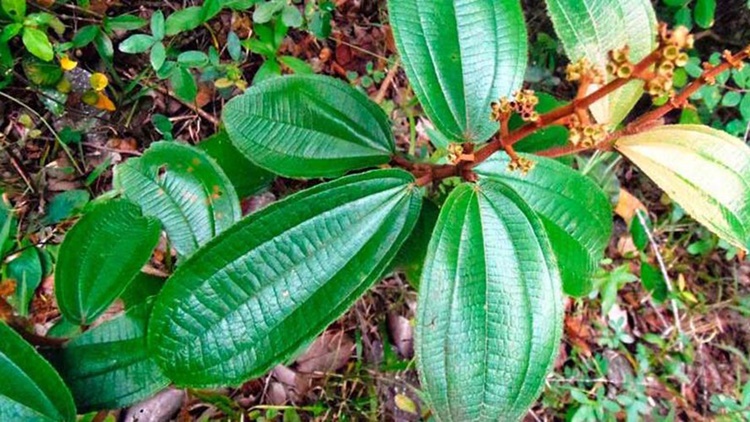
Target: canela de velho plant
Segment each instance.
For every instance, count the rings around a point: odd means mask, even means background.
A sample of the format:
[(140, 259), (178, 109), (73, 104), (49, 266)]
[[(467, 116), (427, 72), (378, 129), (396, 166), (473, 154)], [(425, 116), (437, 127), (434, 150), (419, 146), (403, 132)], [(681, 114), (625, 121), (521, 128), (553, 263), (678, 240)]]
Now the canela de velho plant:
[[(55, 270), (55, 295), (72, 339), (52, 352), (52, 367), (12, 329), (0, 324), (1, 420), (30, 417), (73, 421), (76, 412), (124, 407), (169, 386), (205, 388), (240, 384), (287, 360), (343, 313), (404, 255), (420, 255), (421, 271), (415, 343), (422, 390), (435, 418), (444, 421), (519, 420), (536, 400), (555, 359), (560, 341), (564, 294), (584, 296), (610, 236), (612, 221), (608, 198), (592, 181), (552, 157), (592, 150), (615, 150), (629, 159), (697, 220), (731, 244), (747, 250), (750, 241), (750, 148), (723, 132), (699, 125), (662, 125), (662, 116), (687, 104), (690, 95), (726, 70), (741, 67), (750, 50), (724, 54), (720, 65), (706, 65), (702, 76), (676, 93), (671, 79), (675, 69), (684, 65), (693, 41), (686, 29), (657, 26), (650, 2), (634, 0), (547, 0), (548, 11), (571, 62), (566, 77), (580, 87), (573, 101), (551, 108), (532, 91), (520, 89), (526, 67), (527, 36), (519, 1), (390, 0), (390, 19), (403, 66), (425, 113), (446, 142), (442, 161), (398, 153), (388, 118), (377, 105), (349, 85), (327, 76), (298, 75), (267, 80), (227, 103), (222, 115), (225, 129), (199, 148), (163, 141), (115, 168), (115, 199), (101, 200), (71, 228), (60, 248)], [(259, 189), (271, 173), (291, 178), (333, 179), (295, 194), (242, 219), (238, 198)], [(449, 177), (454, 187), (441, 207), (425, 254), (400, 250), (428, 208), (426, 193)], [(162, 231), (178, 255), (176, 269), (162, 286), (141, 272)], [(621, 124), (644, 91), (665, 104)], [(94, 328), (86, 329), (119, 297), (125, 305), (126, 313)], [(554, 128), (560, 139), (539, 141)], [(12, 317), (10, 323), (22, 331), (23, 321)]]

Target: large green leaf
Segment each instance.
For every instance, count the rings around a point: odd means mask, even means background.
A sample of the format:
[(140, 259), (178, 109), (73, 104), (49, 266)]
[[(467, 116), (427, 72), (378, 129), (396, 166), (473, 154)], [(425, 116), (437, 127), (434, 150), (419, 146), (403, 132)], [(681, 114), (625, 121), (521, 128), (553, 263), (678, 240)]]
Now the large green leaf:
[(612, 229), (612, 209), (608, 198), (593, 180), (566, 166), (552, 159), (520, 154), (536, 162), (535, 166), (526, 176), (519, 172), (508, 170), (509, 158), (504, 154), (497, 154), (474, 169), (480, 177), (495, 181), (508, 186), (514, 190), (534, 209), (544, 225), (553, 250), (556, 255), (565, 292), (570, 295), (581, 296), (588, 293), (592, 286), (592, 275), (598, 266), (611, 235)]
[[(631, 62), (638, 62), (656, 48), (657, 23), (654, 10), (650, 0), (546, 0), (549, 13), (558, 36), (562, 42), (566, 52), (572, 62), (585, 57), (591, 62), (604, 67), (608, 58), (607, 54), (611, 50), (629, 46)], [(643, 93), (643, 82), (633, 81), (593, 105), (591, 109), (598, 121), (614, 127), (624, 119)]]
[(490, 119), (491, 103), (502, 96), (508, 96), (522, 84), (527, 62), (527, 35), (520, 0), (389, 0), (388, 5), (390, 19), (398, 49), (408, 78), (426, 113), (441, 132), (458, 140), (485, 141), (497, 131), (498, 125)]
[(152, 145), (142, 157), (129, 160), (115, 168), (114, 186), (124, 193), (125, 197), (138, 204), (142, 208), (144, 215), (155, 217), (161, 222), (173, 246), (181, 256), (188, 256), (219, 233), (240, 219), (241, 211), (237, 195), (231, 183), (221, 169), (205, 152), (190, 146), (173, 142), (159, 142)]
[(71, 389), (80, 413), (94, 410), (115, 409), (127, 406), (149, 396), (166, 387), (170, 382), (162, 373), (159, 367), (148, 355), (146, 345), (146, 330), (151, 308), (149, 304), (141, 304), (122, 315), (82, 334), (66, 345), (56, 360), (56, 365), (66, 383)]
[(508, 421), (520, 419), (537, 397), (557, 354), (561, 332), (563, 310), (561, 285), (554, 257), (542, 223), (532, 209), (510, 188), (489, 180), (482, 180), (476, 185), (461, 185), (452, 192), (443, 207), (429, 247), (420, 285), (415, 346), (419, 371), (431, 405), (439, 421)]
[(296, 75), (280, 78), (275, 78), (253, 86), (245, 94), (230, 101), (224, 108), (223, 121), (233, 143), (246, 157), (260, 166), (278, 174), (289, 177), (335, 177), (349, 171), (387, 163), (394, 151), (394, 143), (388, 118), (377, 105), (355, 89), (331, 77), (312, 75)]
[(203, 387), (238, 384), (252, 377), (261, 375), (290, 356), (337, 318), (380, 277), (413, 227), (420, 211), (421, 193), (410, 174), (400, 170), (377, 170), (347, 177), (303, 191), (248, 217), (217, 237), (182, 264), (167, 282), (157, 299), (149, 329), (149, 348), (169, 378), (179, 385)]
[(70, 392), (52, 366), (37, 353), (32, 346), (25, 342), (22, 337), (15, 332), (4, 323), (0, 322), (0, 389), (0, 421), (75, 421), (76, 411)]
[(90, 212), (82, 217), (66, 235), (60, 248), (55, 274), (55, 295), (62, 314), (69, 320), (83, 325), (91, 323), (108, 308), (139, 272), (141, 268), (148, 260), (158, 241), (160, 230), (159, 224), (153, 219), (142, 216), (139, 207), (125, 200), (113, 200), (98, 205)]
[(271, 173), (259, 167), (247, 159), (231, 142), (226, 132), (222, 130), (214, 135), (200, 142), (197, 146), (204, 151), (216, 161), (231, 182), (240, 198), (244, 198), (257, 193), (267, 187), (273, 180), (275, 176)]
[(616, 149), (633, 162), (689, 214), (699, 222), (728, 242), (746, 250), (750, 248), (750, 148), (738, 139), (722, 131), (700, 125), (675, 125), (661, 127), (617, 140)]

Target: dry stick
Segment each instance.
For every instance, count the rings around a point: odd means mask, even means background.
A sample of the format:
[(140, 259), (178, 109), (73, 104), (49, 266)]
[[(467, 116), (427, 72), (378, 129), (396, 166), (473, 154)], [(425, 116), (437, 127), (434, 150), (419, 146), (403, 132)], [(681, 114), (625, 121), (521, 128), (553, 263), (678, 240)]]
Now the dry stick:
[[(220, 125), (219, 119), (203, 110), (195, 104), (185, 101), (176, 96), (172, 91), (161, 86), (144, 81), (140, 83), (151, 89), (153, 89), (176, 100), (194, 112), (214, 125), (217, 129)], [(130, 78), (134, 78), (136, 75), (126, 72), (125, 75)]]
[(377, 104), (381, 104), (385, 97), (388, 90), (392, 84), (394, 80), (398, 70), (400, 66), (400, 61), (401, 60), (397, 59), (383, 81), (374, 99)]

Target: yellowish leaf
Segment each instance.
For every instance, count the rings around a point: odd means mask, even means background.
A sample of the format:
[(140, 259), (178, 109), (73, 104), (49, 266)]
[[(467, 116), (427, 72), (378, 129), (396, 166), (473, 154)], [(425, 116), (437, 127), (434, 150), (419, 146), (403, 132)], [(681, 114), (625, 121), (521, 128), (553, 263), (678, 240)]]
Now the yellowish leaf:
[(418, 414), (416, 405), (412, 399), (407, 396), (403, 394), (397, 394), (394, 398), (395, 403), (398, 408), (403, 411), (409, 413), (414, 414)]
[(96, 72), (91, 75), (90, 80), (90, 84), (92, 88), (96, 91), (103, 91), (108, 86), (109, 82), (107, 76), (102, 73)]
[(99, 109), (112, 112), (116, 110), (116, 107), (109, 97), (108, 97), (102, 92), (98, 92), (98, 97), (97, 102), (93, 106)]
[(71, 59), (66, 55), (63, 55), (60, 59), (60, 64), (61, 68), (65, 71), (70, 71), (76, 68), (78, 64), (78, 62)]
[(672, 125), (659, 127), (634, 135), (622, 138), (616, 144), (616, 149), (633, 162), (690, 215), (709, 229), (728, 242), (743, 249), (750, 248), (750, 147), (736, 138), (724, 132), (701, 125)]
[(623, 218), (629, 227), (638, 209), (647, 213), (648, 211), (644, 204), (636, 197), (626, 190), (621, 188), (618, 197), (618, 202), (615, 209), (615, 213), (622, 218)]

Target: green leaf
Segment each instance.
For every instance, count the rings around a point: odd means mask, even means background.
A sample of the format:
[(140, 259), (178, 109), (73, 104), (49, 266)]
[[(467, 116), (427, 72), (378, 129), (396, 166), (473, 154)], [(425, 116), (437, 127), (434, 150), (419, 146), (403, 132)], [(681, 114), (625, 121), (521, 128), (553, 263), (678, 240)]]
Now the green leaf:
[(182, 53), (178, 56), (177, 60), (180, 64), (191, 67), (200, 67), (204, 66), (208, 64), (208, 56), (204, 53), (200, 51), (192, 50), (194, 51), (187, 51)]
[(592, 276), (602, 259), (612, 231), (612, 209), (607, 196), (593, 180), (554, 160), (547, 158), (520, 154), (536, 163), (535, 167), (525, 176), (521, 172), (508, 170), (509, 158), (504, 154), (495, 154), (492, 158), (481, 164), (475, 169), (480, 178), (494, 181), (509, 187), (518, 193), (538, 215), (543, 224), (558, 262), (565, 293), (575, 296), (583, 296), (592, 289)]
[(451, 0), (389, 0), (388, 5), (393, 32), (406, 74), (427, 115), (441, 132), (455, 139), (480, 142), (486, 140), (498, 130), (498, 125), (490, 119), (492, 102), (503, 96), (508, 96), (522, 84), (527, 62), (527, 34), (520, 2), (516, 0), (485, 0), (462, 2)]
[(162, 42), (157, 42), (152, 46), (150, 53), (150, 63), (153, 69), (157, 72), (163, 66), (166, 60), (166, 49)]
[(667, 299), (668, 293), (668, 288), (662, 272), (655, 267), (645, 262), (642, 262), (641, 267), (641, 281), (644, 288), (652, 294), (652, 297), (656, 303), (662, 303)]
[(121, 52), (129, 54), (136, 54), (146, 52), (158, 41), (151, 36), (143, 34), (136, 34), (131, 36), (122, 42), (118, 47)]
[(43, 222), (47, 225), (53, 225), (72, 217), (77, 212), (81, 211), (85, 205), (89, 202), (90, 198), (88, 191), (75, 189), (63, 192), (56, 195), (50, 202), (47, 208)]
[(274, 15), (283, 9), (285, 2), (277, 0), (270, 0), (263, 3), (259, 4), (253, 14), (253, 22), (261, 24), (270, 22)]
[(242, 45), (238, 35), (232, 30), (227, 37), (227, 50), (230, 55), (233, 61), (240, 61), (242, 58)]
[(722, 131), (699, 125), (675, 125), (661, 127), (617, 140), (616, 149), (633, 162), (692, 217), (732, 245), (745, 249), (750, 248), (750, 165), (750, 148), (738, 139)]
[(17, 231), (17, 221), (14, 210), (3, 191), (0, 189), (0, 261), (4, 258), (6, 253), (12, 249), (14, 245), (14, 237)]
[(424, 388), (437, 420), (445, 421), (491, 421), (520, 419), (538, 396), (557, 354), (561, 334), (563, 310), (562, 291), (556, 263), (542, 223), (533, 210), (510, 188), (489, 180), (482, 180), (476, 185), (462, 184), (451, 193), (443, 206), (429, 247), (420, 285), (415, 344), (418, 368)]
[(22, 67), (25, 75), (32, 83), (41, 87), (52, 87), (56, 85), (63, 76), (63, 71), (57, 63), (42, 60), (32, 55), (25, 55), (22, 61)]
[(99, 35), (95, 38), (94, 43), (96, 49), (100, 56), (106, 61), (111, 62), (113, 58), (114, 54), (114, 48), (111, 40), (108, 35), (104, 31), (100, 31)]
[(296, 74), (313, 74), (314, 71), (310, 65), (305, 61), (295, 57), (286, 55), (284, 56), (278, 57), (279, 62), (288, 68)]
[[(526, 137), (514, 145), (515, 150), (521, 152), (537, 152), (554, 147), (563, 146), (568, 143), (569, 135), (569, 131), (565, 126), (559, 125), (552, 125), (541, 129)], [(557, 108), (565, 105), (566, 103), (558, 100), (550, 94), (541, 92), (536, 94), (539, 100), (535, 110), (540, 113), (545, 113)], [(509, 122), (509, 126), (510, 130), (514, 130), (526, 124), (518, 114), (513, 114)]]
[(160, 41), (164, 38), (165, 34), (165, 19), (162, 10), (158, 10), (152, 14), (150, 24), (152, 35), (156, 41)]
[(22, 39), (23, 43), (29, 52), (40, 59), (46, 61), (51, 61), (54, 57), (54, 53), (52, 45), (44, 32), (38, 29), (30, 27), (24, 27), (22, 35)]
[(89, 25), (80, 29), (75, 35), (72, 40), (73, 46), (76, 48), (82, 48), (92, 43), (99, 33), (99, 27), (96, 25)]
[(133, 280), (123, 292), (120, 297), (126, 310), (139, 306), (145, 303), (151, 298), (160, 292), (164, 284), (166, 279), (161, 277), (141, 272)]
[(147, 25), (148, 21), (137, 16), (127, 14), (123, 14), (112, 18), (105, 16), (103, 26), (108, 31), (128, 31), (137, 30)]
[(253, 78), (253, 85), (257, 85), (268, 80), (281, 76), (281, 66), (272, 58), (265, 61), (261, 66), (256, 73)]
[(23, 19), (26, 15), (26, 0), (0, 0), (0, 6), (5, 13), (12, 19), (17, 22), (23, 21)]
[(738, 105), (742, 99), (742, 95), (738, 92), (734, 91), (728, 91), (723, 96), (721, 105), (725, 107), (734, 107)]
[(6, 278), (15, 281), (15, 292), (8, 298), (8, 302), (14, 307), (20, 316), (27, 317), (29, 305), (37, 288), (41, 283), (43, 275), (42, 267), (38, 251), (35, 246), (26, 243), (23, 251), (16, 255), (7, 265)]
[(750, 94), (745, 94), (739, 106), (739, 108), (743, 118), (748, 121), (750, 121)]
[(257, 166), (247, 159), (231, 142), (226, 132), (222, 130), (214, 135), (199, 143), (197, 147), (203, 150), (216, 161), (231, 182), (237, 193), (240, 198), (248, 197), (259, 192), (267, 187), (274, 180), (275, 175)]
[(432, 202), (426, 199), (423, 203), (419, 218), (412, 232), (400, 249), (394, 261), (394, 267), (403, 271), (409, 284), (417, 290), (419, 286), (419, 282), (423, 268), (429, 242), (438, 218), (439, 212), (439, 208)]
[(142, 216), (139, 207), (125, 200), (113, 200), (99, 204), (81, 218), (66, 235), (60, 248), (55, 275), (55, 295), (62, 314), (71, 321), (84, 325), (90, 324), (111, 305), (148, 260), (158, 241), (160, 230), (158, 223), (152, 219)]
[(61, 375), (71, 390), (80, 413), (98, 410), (118, 409), (129, 405), (148, 397), (169, 385), (169, 381), (148, 354), (146, 342), (146, 330), (151, 309), (151, 305), (143, 304), (120, 316), (86, 332), (67, 344), (57, 357), (55, 363)]
[(191, 6), (178, 11), (168, 16), (166, 20), (166, 36), (174, 36), (181, 32), (193, 30), (203, 23), (203, 19), (202, 8), (199, 6)]
[(3, 381), (0, 385), (0, 420), (7, 421), (60, 421), (71, 422), (76, 420), (76, 410), (70, 392), (52, 366), (38, 354), (34, 348), (26, 342), (23, 338), (4, 323), (0, 321), (0, 372), (3, 376)]
[(194, 78), (190, 70), (179, 65), (172, 73), (169, 79), (175, 94), (181, 99), (188, 102), (193, 102), (197, 95), (198, 88)]
[(298, 28), (302, 26), (304, 22), (303, 17), (297, 6), (293, 5), (286, 5), (282, 11), (281, 18), (283, 23), (287, 26), (291, 28)]
[(647, 213), (640, 209), (635, 209), (635, 217), (631, 223), (630, 232), (633, 239), (633, 242), (640, 252), (645, 250), (649, 243), (649, 234), (652, 229), (652, 223)]
[(694, 18), (695, 22), (699, 27), (707, 29), (713, 26), (714, 22), (714, 18), (716, 9), (716, 0), (697, 0), (694, 7)]
[[(629, 46), (630, 50), (630, 60), (635, 64), (656, 48), (657, 23), (651, 0), (546, 0), (548, 10), (556, 31), (570, 60), (576, 61), (584, 57), (593, 63), (604, 67), (608, 59), (607, 53), (611, 50)], [(593, 105), (591, 109), (598, 121), (614, 127), (624, 119), (643, 93), (643, 82), (633, 81)]]
[(183, 258), (189, 255), (240, 219), (241, 211), (236, 192), (227, 178), (215, 162), (205, 153), (194, 147), (174, 142), (158, 142), (151, 145), (142, 157), (130, 159), (115, 168), (113, 184), (127, 198), (140, 206), (144, 215), (158, 219), (166, 232), (173, 247)]
[(178, 385), (201, 387), (235, 385), (262, 374), (288, 358), (347, 310), (382, 274), (413, 227), (418, 216), (422, 199), (421, 189), (414, 187), (414, 177), (402, 170), (376, 170), (343, 178), (308, 189), (275, 203), (232, 226), (178, 267), (157, 298), (148, 332), (150, 351), (168, 376)]
[(289, 177), (335, 177), (349, 171), (388, 163), (395, 147), (388, 118), (379, 106), (347, 84), (327, 76), (307, 75), (294, 75), (267, 81), (251, 88), (243, 95), (232, 100), (225, 106), (222, 118), (232, 142), (246, 157), (260, 166), (281, 175)]

